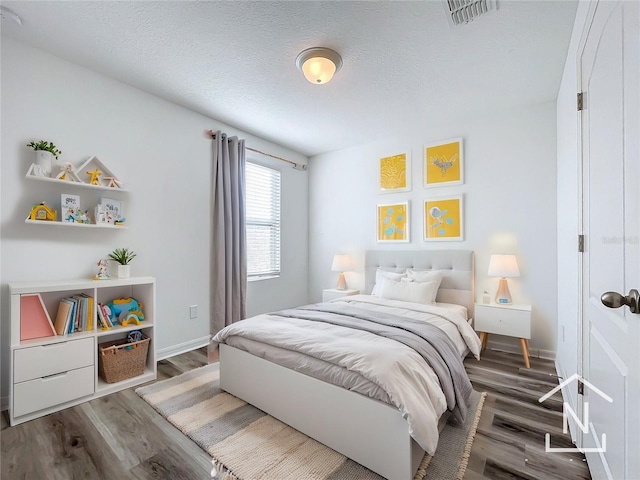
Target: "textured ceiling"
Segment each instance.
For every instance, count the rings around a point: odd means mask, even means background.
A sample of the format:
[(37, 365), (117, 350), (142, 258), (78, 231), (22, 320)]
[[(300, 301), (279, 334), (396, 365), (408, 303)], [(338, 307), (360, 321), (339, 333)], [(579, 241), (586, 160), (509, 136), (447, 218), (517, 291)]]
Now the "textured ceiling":
[[(428, 126), (493, 110), (554, 100), (557, 94), (577, 5), (576, 1), (498, 1), (498, 10), (461, 27), (450, 28), (441, 1), (289, 1), (285, 2), (207, 1), (2, 1), (24, 19), (22, 28), (3, 19), (2, 34), (29, 44), (306, 155), (312, 155), (369, 142), (372, 138), (401, 135), (408, 125)], [(315, 46), (328, 46), (343, 55), (343, 68), (328, 85), (309, 84), (295, 67), (295, 58), (301, 50)]]

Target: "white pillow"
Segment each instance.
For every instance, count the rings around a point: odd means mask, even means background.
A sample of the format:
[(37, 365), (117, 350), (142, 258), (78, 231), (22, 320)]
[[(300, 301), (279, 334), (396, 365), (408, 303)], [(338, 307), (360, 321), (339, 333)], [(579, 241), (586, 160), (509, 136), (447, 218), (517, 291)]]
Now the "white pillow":
[(402, 278), (406, 277), (406, 272), (394, 272), (383, 270), (378, 268), (376, 271), (376, 277), (375, 284), (372, 290), (371, 295), (375, 296), (379, 296), (380, 284), (384, 282), (385, 279), (392, 279), (398, 281)]
[(383, 298), (425, 304), (432, 304), (437, 292), (437, 281), (426, 282), (398, 281), (390, 279), (385, 279), (381, 285), (379, 296)]
[(442, 270), (429, 270), (421, 271), (409, 269), (407, 271), (407, 281), (413, 281), (418, 283), (435, 281), (437, 284), (433, 298), (431, 303), (435, 303), (438, 290), (442, 281), (445, 272)]

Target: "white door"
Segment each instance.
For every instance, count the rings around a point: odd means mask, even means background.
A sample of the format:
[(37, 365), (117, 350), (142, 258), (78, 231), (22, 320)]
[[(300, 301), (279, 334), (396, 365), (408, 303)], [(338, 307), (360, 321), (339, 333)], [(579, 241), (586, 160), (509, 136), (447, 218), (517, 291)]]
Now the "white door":
[[(618, 292), (626, 297), (632, 289), (640, 290), (640, 119), (639, 74), (640, 57), (639, 2), (632, 0), (615, 2), (601, 1), (592, 5), (583, 36), (583, 47), (578, 53), (578, 73), (584, 98), (584, 108), (582, 112), (583, 226), (586, 247), (583, 257), (583, 377), (611, 398), (611, 402), (585, 384), (583, 402), (588, 402), (588, 432), (582, 434), (582, 447), (587, 449), (587, 459), (594, 478), (640, 480), (640, 315), (627, 306), (607, 308), (600, 297), (606, 292)], [(586, 405), (581, 420), (587, 419)]]

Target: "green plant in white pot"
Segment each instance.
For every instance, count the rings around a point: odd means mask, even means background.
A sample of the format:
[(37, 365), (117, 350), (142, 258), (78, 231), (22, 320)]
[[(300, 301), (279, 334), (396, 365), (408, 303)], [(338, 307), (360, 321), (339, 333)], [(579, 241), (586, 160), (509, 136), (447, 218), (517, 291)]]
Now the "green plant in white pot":
[(41, 140), (37, 142), (32, 141), (26, 145), (36, 151), (36, 165), (40, 166), (46, 176), (50, 176), (52, 169), (52, 158), (55, 157), (58, 161), (58, 157), (62, 152), (51, 142)]
[(126, 248), (117, 248), (109, 254), (109, 258), (119, 263), (117, 273), (118, 278), (130, 278), (130, 262), (138, 255), (130, 249)]

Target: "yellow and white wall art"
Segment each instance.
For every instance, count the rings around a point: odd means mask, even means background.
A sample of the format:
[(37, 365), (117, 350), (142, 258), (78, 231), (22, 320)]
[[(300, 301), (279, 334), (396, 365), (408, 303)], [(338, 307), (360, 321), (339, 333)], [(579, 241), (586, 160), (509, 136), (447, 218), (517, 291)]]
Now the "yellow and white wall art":
[(379, 163), (379, 189), (380, 193), (391, 193), (402, 192), (411, 190), (411, 156), (409, 150), (392, 155), (380, 158)]
[(424, 145), (424, 188), (443, 186), (459, 185), (464, 183), (463, 172), (463, 147), (462, 138), (457, 138), (434, 144)]
[(409, 229), (409, 201), (390, 204), (379, 204), (377, 207), (377, 241), (383, 243), (383, 242), (406, 243), (410, 242)]
[(441, 197), (428, 199), (424, 201), (424, 241), (463, 241), (463, 224), (462, 195), (458, 196)]

